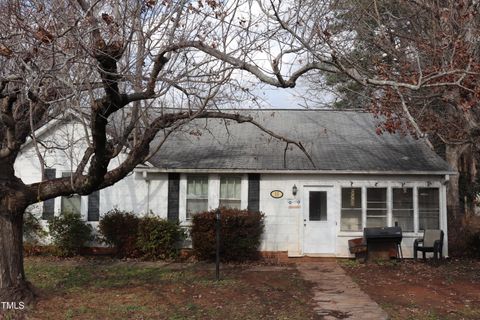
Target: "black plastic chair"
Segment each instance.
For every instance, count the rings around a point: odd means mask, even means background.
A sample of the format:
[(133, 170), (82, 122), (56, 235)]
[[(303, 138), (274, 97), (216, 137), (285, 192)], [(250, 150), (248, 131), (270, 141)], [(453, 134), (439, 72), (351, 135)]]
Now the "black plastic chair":
[(429, 229), (424, 231), (423, 239), (416, 239), (414, 242), (414, 259), (417, 260), (417, 252), (420, 251), (422, 252), (423, 258), (425, 261), (427, 252), (433, 252), (435, 261), (437, 260), (439, 255), (441, 260), (442, 259), (444, 232), (440, 230)]

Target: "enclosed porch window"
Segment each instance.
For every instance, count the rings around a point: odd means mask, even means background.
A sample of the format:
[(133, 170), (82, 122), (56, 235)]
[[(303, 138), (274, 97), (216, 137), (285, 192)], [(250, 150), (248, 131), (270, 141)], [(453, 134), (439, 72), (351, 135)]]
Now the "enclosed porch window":
[(362, 188), (342, 188), (341, 211), (341, 231), (362, 231), (362, 205), (361, 201), (362, 193)]
[(367, 188), (367, 227), (383, 227), (387, 225), (387, 188)]
[[(398, 225), (405, 232), (416, 232), (428, 229), (440, 229), (440, 189), (436, 187), (372, 187), (368, 188), (354, 187), (346, 187), (341, 189), (341, 216), (340, 231), (361, 231), (365, 227), (381, 227), (394, 226)], [(366, 207), (362, 201), (362, 193), (366, 192), (363, 197), (366, 201)]]
[(418, 188), (418, 198), (419, 228), (420, 230), (431, 229), (439, 229), (439, 214), (440, 210), (439, 205), (439, 188)]
[(402, 228), (403, 231), (414, 231), (414, 217), (413, 194), (413, 188), (393, 188), (392, 192), (393, 198), (393, 205), (392, 209), (393, 225), (397, 225)]

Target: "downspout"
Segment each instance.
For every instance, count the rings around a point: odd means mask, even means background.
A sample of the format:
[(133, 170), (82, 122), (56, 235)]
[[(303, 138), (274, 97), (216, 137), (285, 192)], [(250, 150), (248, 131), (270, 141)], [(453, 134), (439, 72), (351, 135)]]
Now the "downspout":
[(147, 171), (143, 171), (143, 177), (147, 185), (147, 192), (146, 209), (146, 214), (149, 214), (150, 212), (150, 181), (147, 174)]

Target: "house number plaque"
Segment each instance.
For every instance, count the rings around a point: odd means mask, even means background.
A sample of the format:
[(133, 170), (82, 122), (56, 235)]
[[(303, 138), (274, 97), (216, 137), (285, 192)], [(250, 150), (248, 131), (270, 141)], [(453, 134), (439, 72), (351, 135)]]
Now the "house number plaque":
[(272, 198), (278, 199), (283, 197), (283, 192), (279, 190), (272, 190), (270, 194)]

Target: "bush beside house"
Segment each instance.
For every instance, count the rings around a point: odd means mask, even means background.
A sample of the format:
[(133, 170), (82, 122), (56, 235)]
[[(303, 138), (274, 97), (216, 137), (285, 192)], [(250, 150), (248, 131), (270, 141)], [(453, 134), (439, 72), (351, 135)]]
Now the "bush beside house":
[[(220, 256), (223, 261), (241, 261), (250, 260), (258, 258), (258, 250), (264, 229), (264, 214), (257, 212), (252, 212), (245, 210), (221, 208), (221, 231)], [(216, 251), (215, 246), (216, 241), (215, 232), (215, 210), (206, 212), (195, 214), (193, 218), (191, 231), (192, 243), (195, 255), (202, 260), (214, 260)]]
[[(178, 222), (172, 222), (153, 215), (141, 217), (134, 213), (115, 209), (106, 213), (99, 222), (99, 240), (116, 248), (118, 257), (143, 258), (151, 260), (164, 259), (174, 259), (178, 257), (186, 234)], [(221, 257), (223, 261), (244, 261), (258, 258), (258, 250), (264, 228), (264, 214), (257, 212), (252, 212), (244, 210), (221, 208)], [(81, 219), (79, 214), (65, 213), (49, 221), (49, 232), (45, 231), (36, 217), (29, 213), (25, 218), (24, 236), (26, 253), (32, 254), (30, 247), (35, 248), (39, 244), (38, 240), (49, 234), (56, 251), (52, 253), (62, 256), (70, 256), (78, 254), (88, 241), (94, 240), (91, 226)], [(190, 232), (192, 240), (194, 254), (201, 260), (213, 260), (215, 256), (215, 210), (194, 215)]]
[(72, 256), (78, 254), (81, 248), (85, 246), (86, 242), (91, 241), (94, 239), (91, 226), (86, 224), (82, 219), (80, 215), (71, 213), (63, 213), (62, 215), (53, 218), (49, 223), (49, 233), (52, 239), (52, 243), (56, 246), (57, 254), (61, 256)]
[(107, 244), (113, 246), (117, 249), (117, 257), (128, 257), (132, 258), (139, 257), (152, 260), (161, 259), (173, 259), (177, 257), (181, 246), (181, 242), (184, 238), (184, 234), (178, 223), (168, 221), (153, 215), (149, 215), (141, 217), (133, 213), (115, 209), (106, 213), (100, 221), (99, 226), (99, 232), (101, 236), (101, 240)]
[(105, 214), (101, 219), (99, 223), (99, 232), (101, 236), (101, 241), (116, 248), (117, 252), (117, 256), (121, 258), (126, 257), (134, 257), (138, 256), (138, 252), (136, 244), (137, 239), (138, 227), (140, 218), (135, 214), (130, 212), (113, 209)]
[(141, 218), (138, 227), (137, 240), (136, 244), (143, 257), (146, 259), (154, 260), (161, 259), (173, 259), (177, 258), (182, 245), (182, 241), (185, 237), (184, 232), (180, 227), (178, 223), (169, 221), (152, 215), (149, 215)]

